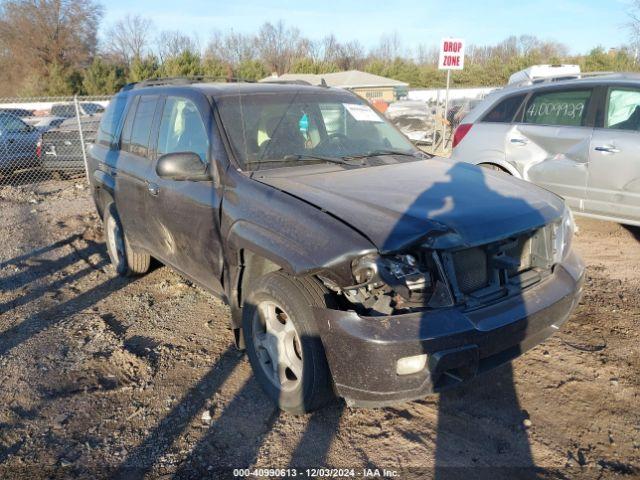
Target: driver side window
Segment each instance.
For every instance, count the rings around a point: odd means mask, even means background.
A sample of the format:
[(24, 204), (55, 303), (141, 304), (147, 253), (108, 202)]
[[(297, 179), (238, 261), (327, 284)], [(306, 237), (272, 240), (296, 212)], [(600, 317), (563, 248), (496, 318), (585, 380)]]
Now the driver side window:
[(193, 101), (185, 98), (175, 97), (168, 97), (164, 105), (157, 145), (158, 155), (180, 152), (193, 152), (199, 155), (204, 164), (208, 161), (209, 141), (206, 129), (200, 113)]

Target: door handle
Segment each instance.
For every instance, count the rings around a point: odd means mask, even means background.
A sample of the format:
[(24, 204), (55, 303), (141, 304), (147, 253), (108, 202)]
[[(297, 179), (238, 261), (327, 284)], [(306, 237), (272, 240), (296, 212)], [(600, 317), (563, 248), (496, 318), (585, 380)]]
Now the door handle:
[(149, 182), (147, 182), (147, 189), (150, 194), (154, 196), (157, 196), (159, 192), (159, 188), (157, 184)]
[(619, 149), (612, 146), (597, 146), (593, 149), (596, 151), (607, 153), (616, 154), (614, 153), (618, 153), (621, 151)]
[(520, 138), (513, 138), (509, 141), (513, 144), (521, 145), (525, 145), (528, 144), (528, 140)]

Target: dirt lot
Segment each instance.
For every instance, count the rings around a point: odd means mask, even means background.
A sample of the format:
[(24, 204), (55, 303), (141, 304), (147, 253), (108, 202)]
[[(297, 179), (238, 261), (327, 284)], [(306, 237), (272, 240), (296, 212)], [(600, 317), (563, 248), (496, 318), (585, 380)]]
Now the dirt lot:
[(246, 358), (232, 348), (226, 307), (163, 266), (136, 280), (116, 279), (108, 266), (98, 219), (81, 181), (59, 181), (33, 187), (0, 188), (0, 478), (58, 476), (139, 478), (143, 476), (182, 478), (231, 476), (231, 467), (321, 467), (378, 468), (396, 471), (398, 478), (640, 478), (640, 230), (607, 223), (580, 219), (576, 247), (589, 265), (586, 294), (580, 307), (562, 331), (515, 362), (453, 392), (390, 408), (371, 410), (350, 409), (341, 402), (307, 417), (297, 417), (277, 412), (253, 380)]

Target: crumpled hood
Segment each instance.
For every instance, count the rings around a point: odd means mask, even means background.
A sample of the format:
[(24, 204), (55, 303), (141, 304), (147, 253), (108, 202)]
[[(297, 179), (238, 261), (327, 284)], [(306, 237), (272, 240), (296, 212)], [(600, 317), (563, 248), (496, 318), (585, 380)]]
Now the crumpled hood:
[(270, 174), (266, 171), (258, 180), (304, 200), (349, 224), (370, 240), (382, 253), (395, 251), (419, 242), (425, 242), (436, 248), (445, 248), (477, 245), (498, 240), (523, 231), (541, 226), (561, 216), (564, 206), (562, 200), (550, 192), (502, 173), (484, 169), (465, 163), (435, 157), (428, 160), (338, 171), (303, 173), (284, 172)]

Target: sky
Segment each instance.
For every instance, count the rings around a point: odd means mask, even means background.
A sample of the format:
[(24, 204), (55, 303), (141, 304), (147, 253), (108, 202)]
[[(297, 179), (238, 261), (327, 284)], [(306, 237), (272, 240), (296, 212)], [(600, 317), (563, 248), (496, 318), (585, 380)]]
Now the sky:
[(595, 46), (607, 48), (616, 47), (628, 41), (629, 33), (626, 27), (631, 0), (535, 0), (524, 2), (520, 0), (502, 1), (493, 0), (475, 1), (449, 0), (445, 1), (427, 0), (244, 0), (182, 0), (178, 1), (146, 0), (110, 0), (104, 2), (105, 12), (103, 31), (111, 24), (127, 14), (138, 14), (152, 19), (156, 30), (178, 30), (198, 37), (202, 46), (205, 46), (213, 30), (253, 33), (266, 21), (275, 22), (282, 20), (289, 26), (297, 27), (305, 37), (316, 40), (332, 33), (341, 41), (358, 40), (367, 48), (375, 46), (382, 35), (397, 32), (401, 39), (403, 47), (413, 50), (420, 44), (437, 45), (442, 37), (460, 37), (473, 44), (495, 44), (512, 35), (530, 34), (546, 40), (554, 40), (566, 44), (572, 54), (586, 53)]

